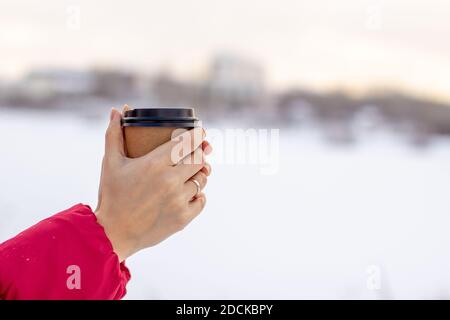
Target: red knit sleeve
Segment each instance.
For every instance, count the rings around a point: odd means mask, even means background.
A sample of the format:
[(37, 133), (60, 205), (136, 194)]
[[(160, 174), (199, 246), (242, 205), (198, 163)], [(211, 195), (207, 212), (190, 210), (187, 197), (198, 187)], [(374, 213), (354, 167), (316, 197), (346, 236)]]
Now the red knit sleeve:
[(119, 263), (118, 256), (114, 253), (111, 243), (107, 237), (102, 226), (97, 221), (96, 217), (90, 208), (86, 205), (78, 204), (40, 222), (0, 245), (0, 299), (120, 299), (126, 294), (126, 285), (130, 278), (130, 273), (124, 263)]

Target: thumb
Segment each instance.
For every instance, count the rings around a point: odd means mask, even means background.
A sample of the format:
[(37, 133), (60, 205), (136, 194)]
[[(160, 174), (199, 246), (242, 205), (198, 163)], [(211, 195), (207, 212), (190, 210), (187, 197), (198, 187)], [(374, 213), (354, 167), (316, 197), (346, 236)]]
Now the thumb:
[(110, 116), (110, 122), (105, 135), (105, 154), (108, 156), (125, 156), (124, 146), (124, 142), (121, 124), (121, 113), (114, 108), (112, 108)]

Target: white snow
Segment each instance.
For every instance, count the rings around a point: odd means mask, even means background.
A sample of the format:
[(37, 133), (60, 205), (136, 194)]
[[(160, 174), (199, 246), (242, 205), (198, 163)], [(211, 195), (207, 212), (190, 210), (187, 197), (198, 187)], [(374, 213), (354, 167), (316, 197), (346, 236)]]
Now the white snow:
[[(215, 164), (206, 190), (208, 201), (205, 211), (185, 230), (157, 246), (138, 253), (127, 261), (133, 277), (129, 285), (127, 298), (193, 299), (202, 298), (248, 299), (341, 298), (450, 298), (450, 141), (441, 140), (424, 149), (415, 149), (399, 142), (389, 136), (370, 138), (355, 146), (332, 146), (323, 142), (308, 131), (281, 129), (279, 173), (263, 176), (257, 166)], [(54, 213), (81, 201), (95, 208), (106, 121), (88, 120), (64, 113), (54, 114), (40, 112), (0, 110), (0, 173), (1, 181), (0, 206), (0, 241), (6, 240), (25, 228)]]

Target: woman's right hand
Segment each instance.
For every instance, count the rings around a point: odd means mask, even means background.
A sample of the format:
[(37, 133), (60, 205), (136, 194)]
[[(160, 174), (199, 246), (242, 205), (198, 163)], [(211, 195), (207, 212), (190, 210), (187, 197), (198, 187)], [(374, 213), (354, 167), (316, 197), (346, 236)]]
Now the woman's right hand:
[[(203, 210), (206, 200), (204, 193), (197, 195), (197, 185), (189, 179), (193, 178), (199, 182), (201, 189), (205, 187), (211, 168), (204, 160), (204, 155), (210, 152), (211, 148), (204, 139), (205, 133), (202, 128), (197, 128), (187, 131), (142, 157), (134, 159), (125, 156), (123, 135), (121, 125), (121, 113), (114, 109), (111, 111), (110, 123), (106, 133), (105, 148), (99, 194), (99, 202), (96, 212), (97, 220), (104, 228), (120, 261), (124, 260), (139, 250), (157, 244), (174, 233), (181, 230)], [(175, 149), (183, 151), (179, 157)]]

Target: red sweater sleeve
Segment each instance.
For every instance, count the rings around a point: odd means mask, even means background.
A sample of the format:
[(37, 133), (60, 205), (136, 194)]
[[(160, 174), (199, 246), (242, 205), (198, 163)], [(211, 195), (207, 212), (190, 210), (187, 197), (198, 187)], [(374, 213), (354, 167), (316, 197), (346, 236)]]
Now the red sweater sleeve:
[(112, 246), (101, 225), (97, 223), (96, 217), (90, 208), (86, 205), (78, 204), (40, 222), (0, 245), (0, 299), (120, 299), (126, 294), (126, 285), (130, 278), (130, 274), (124, 263), (119, 263), (118, 257), (113, 251)]

